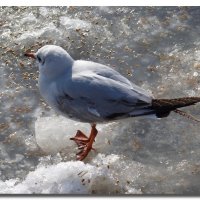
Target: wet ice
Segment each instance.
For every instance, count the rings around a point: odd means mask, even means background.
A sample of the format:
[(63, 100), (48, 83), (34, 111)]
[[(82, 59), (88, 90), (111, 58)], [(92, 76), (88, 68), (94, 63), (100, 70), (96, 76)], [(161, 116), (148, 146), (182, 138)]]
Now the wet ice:
[[(145, 119), (131, 119), (105, 124), (98, 125), (99, 132), (94, 146), (98, 152), (91, 152), (84, 163), (75, 160), (76, 146), (69, 138), (74, 136), (78, 128), (89, 134), (89, 124), (74, 122), (57, 115), (44, 101), (39, 94), (37, 84), (38, 70), (36, 64), (23, 56), (24, 52), (37, 49), (46, 44), (54, 44), (62, 46), (74, 59), (83, 59), (95, 61), (111, 66), (135, 83), (147, 90), (151, 91), (155, 97), (164, 98), (188, 96), (200, 96), (199, 83), (200, 54), (199, 43), (199, 7), (190, 7), (0, 7), (0, 19), (0, 52), (1, 56), (0, 67), (0, 97), (1, 101), (0, 112), (0, 139), (1, 143), (0, 148), (0, 193), (55, 193), (80, 194), (199, 194), (199, 178), (200, 164), (199, 160), (200, 148), (199, 124), (183, 118), (172, 113), (169, 117), (161, 120)], [(200, 105), (184, 109), (198, 117)]]

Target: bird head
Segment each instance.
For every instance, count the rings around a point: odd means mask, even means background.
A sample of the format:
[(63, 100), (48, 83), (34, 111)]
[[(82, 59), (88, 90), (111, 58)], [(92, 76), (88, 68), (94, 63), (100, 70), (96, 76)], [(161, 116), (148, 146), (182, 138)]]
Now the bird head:
[(55, 45), (46, 45), (42, 47), (35, 53), (25, 53), (25, 56), (30, 57), (36, 59), (39, 64), (39, 71), (41, 75), (46, 77), (47, 78), (53, 78), (58, 76), (64, 73), (70, 68), (71, 68), (74, 60), (73, 59), (63, 48)]

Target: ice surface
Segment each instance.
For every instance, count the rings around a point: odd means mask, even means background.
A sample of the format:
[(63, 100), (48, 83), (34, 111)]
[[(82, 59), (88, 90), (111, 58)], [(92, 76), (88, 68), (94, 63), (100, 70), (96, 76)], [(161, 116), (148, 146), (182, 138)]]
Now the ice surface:
[(29, 15), (24, 17), (22, 20), (22, 24), (36, 23), (37, 19), (36, 18), (31, 12)]
[(67, 147), (71, 147), (70, 143), (72, 143), (69, 139), (74, 136), (77, 130), (80, 129), (84, 132), (89, 133), (90, 128), (88, 124), (80, 123), (76, 123), (73, 121), (60, 116), (61, 117), (50, 117), (38, 118), (36, 122), (35, 123), (35, 136), (36, 142), (40, 148), (44, 151), (48, 153), (56, 153)]
[(90, 28), (91, 24), (82, 20), (77, 19), (73, 19), (66, 17), (60, 17), (60, 23), (66, 27), (66, 29), (70, 29), (85, 28)]
[[(75, 122), (58, 115), (46, 104), (39, 94), (37, 85), (38, 73), (37, 64), (23, 56), (25, 51), (34, 51), (46, 44), (54, 44), (62, 46), (75, 59), (83, 59), (95, 61), (111, 66), (132, 81), (152, 93), (155, 98), (174, 98), (186, 96), (200, 96), (199, 76), (200, 62), (199, 32), (200, 28), (200, 7), (0, 7), (0, 53), (1, 57), (0, 66), (0, 114), (0, 164), (0, 193), (12, 193), (81, 194), (191, 194), (189, 195), (200, 194), (199, 184), (200, 176), (200, 143), (199, 124), (195, 123), (173, 113), (167, 118), (159, 120), (142, 118), (122, 120), (107, 124), (98, 124), (97, 128), (99, 132), (94, 145), (96, 152), (92, 151), (84, 162), (76, 161), (75, 155), (78, 150), (75, 144), (69, 138), (74, 136), (78, 129), (83, 130), (88, 136), (90, 128), (89, 124)], [(183, 109), (199, 117), (200, 106), (196, 105)]]

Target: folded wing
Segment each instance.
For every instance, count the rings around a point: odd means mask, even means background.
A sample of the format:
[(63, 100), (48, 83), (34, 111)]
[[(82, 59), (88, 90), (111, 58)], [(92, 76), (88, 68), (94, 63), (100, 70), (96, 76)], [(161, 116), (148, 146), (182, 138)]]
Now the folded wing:
[[(65, 108), (64, 106), (63, 109), (67, 109), (69, 112), (69, 106), (73, 111), (73, 115), (81, 117), (81, 121), (84, 117), (86, 121), (100, 121), (111, 120), (120, 118), (124, 118), (132, 115), (133, 116), (141, 115), (146, 112), (146, 108), (151, 105), (152, 97), (142, 89), (137, 86), (133, 84), (127, 79), (114, 70), (110, 68), (103, 65), (97, 66), (91, 66), (92, 62), (89, 62), (89, 66), (85, 69), (77, 70), (76, 66), (72, 77), (67, 77), (65, 84), (60, 85), (59, 88), (61, 87), (63, 92), (63, 97), (68, 97), (61, 101), (67, 101)], [(69, 95), (71, 99), (69, 104)]]

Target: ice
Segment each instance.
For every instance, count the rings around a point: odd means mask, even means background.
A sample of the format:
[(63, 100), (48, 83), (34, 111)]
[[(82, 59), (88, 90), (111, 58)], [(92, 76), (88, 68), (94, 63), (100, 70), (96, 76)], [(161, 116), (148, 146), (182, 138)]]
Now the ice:
[[(37, 64), (23, 55), (27, 51), (36, 51), (45, 44), (54, 44), (62, 46), (75, 59), (81, 59), (90, 60), (111, 66), (132, 81), (150, 92), (156, 98), (174, 98), (188, 96), (200, 96), (199, 75), (200, 64), (199, 17), (200, 7), (73, 7), (0, 7), (0, 53), (1, 57), (0, 66), (0, 97), (1, 103), (0, 114), (0, 193), (53, 194), (158, 194), (182, 194), (195, 195), (200, 194), (199, 184), (200, 176), (200, 143), (199, 124), (173, 113), (169, 117), (158, 120), (146, 118), (138, 118), (123, 120), (97, 125), (98, 134), (94, 144), (95, 151), (90, 152), (84, 162), (76, 161), (77, 146), (70, 138), (74, 136), (79, 129), (89, 136), (90, 131), (90, 125), (86, 123), (75, 122), (57, 114), (47, 104), (39, 93), (37, 84), (38, 74)], [(183, 109), (199, 118), (199, 104)]]
[(17, 42), (18, 42), (25, 45), (26, 43), (26, 46), (28, 41), (28, 43), (32, 43), (39, 37), (40, 37), (44, 39), (47, 38), (51, 38), (56, 37), (60, 38), (61, 34), (59, 30), (57, 30), (54, 24), (48, 24), (50, 25), (46, 26), (39, 30), (38, 31), (34, 31), (26, 32), (20, 36), (17, 40)]
[(39, 8), (41, 15), (45, 16), (48, 15), (48, 9), (45, 7), (41, 7)]
[[(76, 146), (72, 140), (69, 139), (73, 137), (74, 137), (78, 129), (79, 130), (80, 130), (89, 136), (90, 132), (90, 125), (86, 123), (76, 122), (72, 120), (66, 118), (62, 116), (58, 116), (54, 115), (50, 117), (38, 117), (35, 123), (35, 137), (36, 143), (41, 150), (45, 153), (49, 155), (54, 155), (60, 152), (64, 152), (66, 159), (75, 158)], [(111, 132), (113, 124), (112, 123), (105, 125), (101, 124), (97, 125), (99, 136), (98, 141), (94, 142), (96, 143), (97, 151), (102, 145), (100, 144), (107, 144), (110, 139), (111, 136), (114, 137), (118, 134), (116, 131), (111, 135), (108, 134)], [(94, 151), (91, 155), (95, 156)], [(31, 142), (28, 146), (29, 146), (30, 149), (31, 144)], [(107, 148), (105, 148), (104, 151), (105, 152)], [(87, 156), (90, 158), (91, 160), (91, 156)]]
[(30, 14), (22, 19), (22, 22), (23, 24), (36, 23), (37, 20), (35, 16), (31, 13)]
[[(62, 162), (56, 164), (45, 166), (39, 165), (35, 171), (29, 173), (25, 179), (21, 182), (14, 180), (9, 180), (4, 182), (0, 182), (1, 189), (1, 193), (20, 194), (18, 193), (27, 194), (33, 194), (37, 193), (42, 194), (117, 194), (123, 190), (123, 186), (118, 183), (114, 183), (115, 181), (112, 176), (112, 172), (104, 165), (94, 166), (90, 164), (85, 164), (79, 161), (70, 161), (66, 163)], [(113, 160), (111, 158), (110, 163), (112, 164)], [(137, 192), (137, 190), (134, 191)]]
[(60, 23), (66, 27), (66, 29), (75, 29), (79, 28), (83, 29), (81, 28), (89, 29), (91, 26), (91, 24), (82, 20), (78, 19), (73, 19), (66, 17), (60, 17)]
[(78, 129), (80, 129), (84, 132), (89, 133), (90, 129), (90, 128), (89, 124), (75, 122), (60, 116), (58, 117), (52, 117), (38, 118), (36, 122), (35, 123), (35, 135), (36, 141), (39, 146), (44, 152), (49, 153), (56, 153), (67, 147), (71, 146), (72, 142), (71, 143), (70, 138), (74, 136), (76, 133)]

